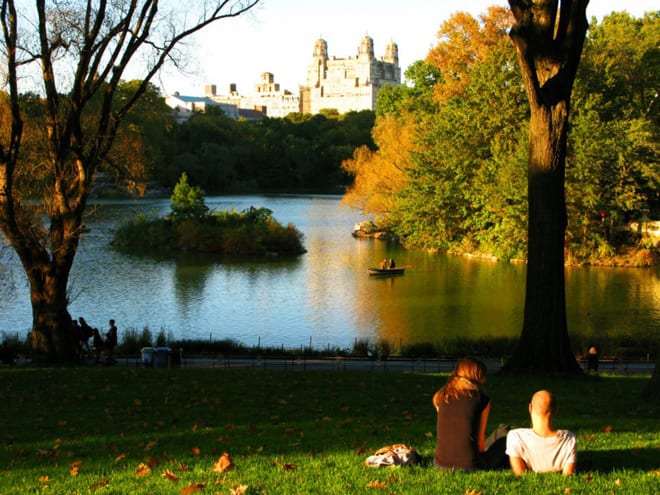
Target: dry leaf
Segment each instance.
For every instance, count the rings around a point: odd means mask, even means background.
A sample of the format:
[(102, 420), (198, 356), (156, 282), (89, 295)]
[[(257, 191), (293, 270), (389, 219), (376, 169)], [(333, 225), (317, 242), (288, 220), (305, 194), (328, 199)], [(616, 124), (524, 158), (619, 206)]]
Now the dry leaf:
[(191, 451), (194, 455), (200, 455), (201, 452), (199, 448), (197, 447), (193, 447), (192, 446)]
[(109, 479), (105, 478), (103, 478), (98, 482), (90, 486), (90, 488), (92, 491), (96, 489), (105, 487), (105, 486), (109, 485), (110, 481)]
[(622, 484), (621, 479), (617, 478), (614, 483), (616, 483), (614, 484), (620, 487)]
[(585, 434), (584, 437), (585, 440), (590, 441), (595, 439), (595, 434)]
[(571, 489), (570, 487), (566, 487), (564, 491), (565, 494), (567, 494), (571, 493)]
[(145, 476), (151, 473), (151, 469), (147, 464), (141, 463), (140, 463), (137, 468), (135, 472), (135, 475), (139, 477)]
[(385, 489), (386, 485), (386, 482), (377, 480), (375, 480), (368, 483), (367, 483), (366, 487), (368, 488)]
[(161, 476), (173, 482), (176, 482), (180, 479), (169, 470), (165, 469), (161, 474)]
[(70, 473), (71, 476), (74, 477), (78, 476), (79, 473), (78, 468), (79, 470), (78, 466), (71, 466)]
[(217, 473), (222, 473), (231, 468), (235, 466), (228, 452), (224, 452), (219, 458), (213, 465), (213, 471)]
[(115, 462), (119, 462), (127, 457), (127, 455), (126, 453), (122, 453), (115, 458)]
[(155, 467), (159, 464), (159, 461), (157, 459), (150, 455), (147, 455), (145, 458), (150, 467), (154, 468)]
[(179, 462), (179, 468), (182, 472), (186, 472), (189, 471), (189, 470), (186, 465), (181, 462)]
[(201, 490), (206, 486), (202, 483), (195, 483), (181, 489), (181, 495), (188, 495), (197, 492)]
[(49, 476), (45, 475), (47, 476), (42, 476), (38, 478), (38, 481), (41, 483), (46, 483), (50, 482)]
[(151, 441), (147, 443), (144, 450), (147, 451), (151, 450), (154, 447), (159, 443), (156, 441)]
[(608, 425), (603, 428), (603, 431), (607, 433), (611, 433), (613, 429), (614, 428), (610, 425)]
[(248, 485), (240, 485), (234, 489), (230, 489), (230, 495), (241, 495), (245, 494), (248, 488)]
[(282, 465), (282, 469), (286, 471), (295, 470), (299, 469), (298, 468), (298, 466), (296, 464), (292, 463), (287, 463)]
[(362, 445), (358, 447), (356, 451), (356, 455), (362, 455), (365, 451), (365, 447), (366, 446)]
[(465, 495), (482, 495), (482, 492), (476, 491), (478, 490), (472, 489), (474, 490), (467, 491), (466, 490)]

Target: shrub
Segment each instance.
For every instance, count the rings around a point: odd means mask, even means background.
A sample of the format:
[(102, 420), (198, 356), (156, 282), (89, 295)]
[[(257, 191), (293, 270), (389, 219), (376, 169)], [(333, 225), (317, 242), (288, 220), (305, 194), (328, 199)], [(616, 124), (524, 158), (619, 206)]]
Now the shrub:
[(191, 186), (188, 182), (187, 174), (184, 172), (175, 186), (171, 198), (171, 214), (174, 219), (189, 218), (202, 218), (208, 214), (208, 207), (206, 206), (204, 196), (200, 188), (196, 186)]

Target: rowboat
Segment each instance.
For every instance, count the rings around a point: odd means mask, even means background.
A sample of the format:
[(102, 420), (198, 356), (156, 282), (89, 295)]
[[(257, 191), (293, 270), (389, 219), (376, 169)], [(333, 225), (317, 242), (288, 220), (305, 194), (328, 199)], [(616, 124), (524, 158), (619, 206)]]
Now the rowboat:
[(369, 267), (368, 270), (370, 275), (390, 276), (395, 275), (403, 275), (406, 268), (402, 267), (389, 268), (385, 268)]

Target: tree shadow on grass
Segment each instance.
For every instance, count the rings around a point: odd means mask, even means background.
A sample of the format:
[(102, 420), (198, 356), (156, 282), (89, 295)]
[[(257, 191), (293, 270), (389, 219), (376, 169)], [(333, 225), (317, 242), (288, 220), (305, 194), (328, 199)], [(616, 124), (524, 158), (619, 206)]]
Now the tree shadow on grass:
[(655, 470), (659, 468), (658, 459), (658, 453), (657, 449), (647, 448), (637, 448), (633, 449), (627, 449), (588, 451), (582, 451), (578, 453), (578, 472), (593, 471), (606, 472), (623, 469), (644, 470)]

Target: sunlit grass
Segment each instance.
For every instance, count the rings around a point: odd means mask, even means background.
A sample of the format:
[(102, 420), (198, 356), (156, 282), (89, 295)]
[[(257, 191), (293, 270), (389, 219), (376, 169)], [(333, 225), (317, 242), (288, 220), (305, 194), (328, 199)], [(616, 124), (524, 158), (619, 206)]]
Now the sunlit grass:
[[(659, 493), (660, 406), (639, 400), (647, 377), (606, 377), (595, 379), (489, 377), (488, 391), (494, 401), (490, 426), (502, 423), (523, 427), (528, 423), (526, 405), (533, 390), (550, 387), (559, 399), (558, 427), (573, 429), (579, 440), (579, 462), (586, 467), (569, 480), (558, 475), (527, 475), (519, 480), (509, 473), (440, 473), (430, 466), (434, 445), (435, 417), (430, 398), (447, 376), (377, 372), (325, 372), (206, 369), (140, 369), (118, 368), (6, 369), (0, 370), (0, 441), (0, 493), (108, 494), (257, 493), (343, 494), (348, 493), (480, 493), (487, 494), (556, 493)], [(364, 459), (379, 447), (401, 442), (415, 447), (424, 458), (422, 466), (378, 470), (364, 466)], [(214, 471), (214, 465), (225, 452), (233, 459), (234, 469)]]

